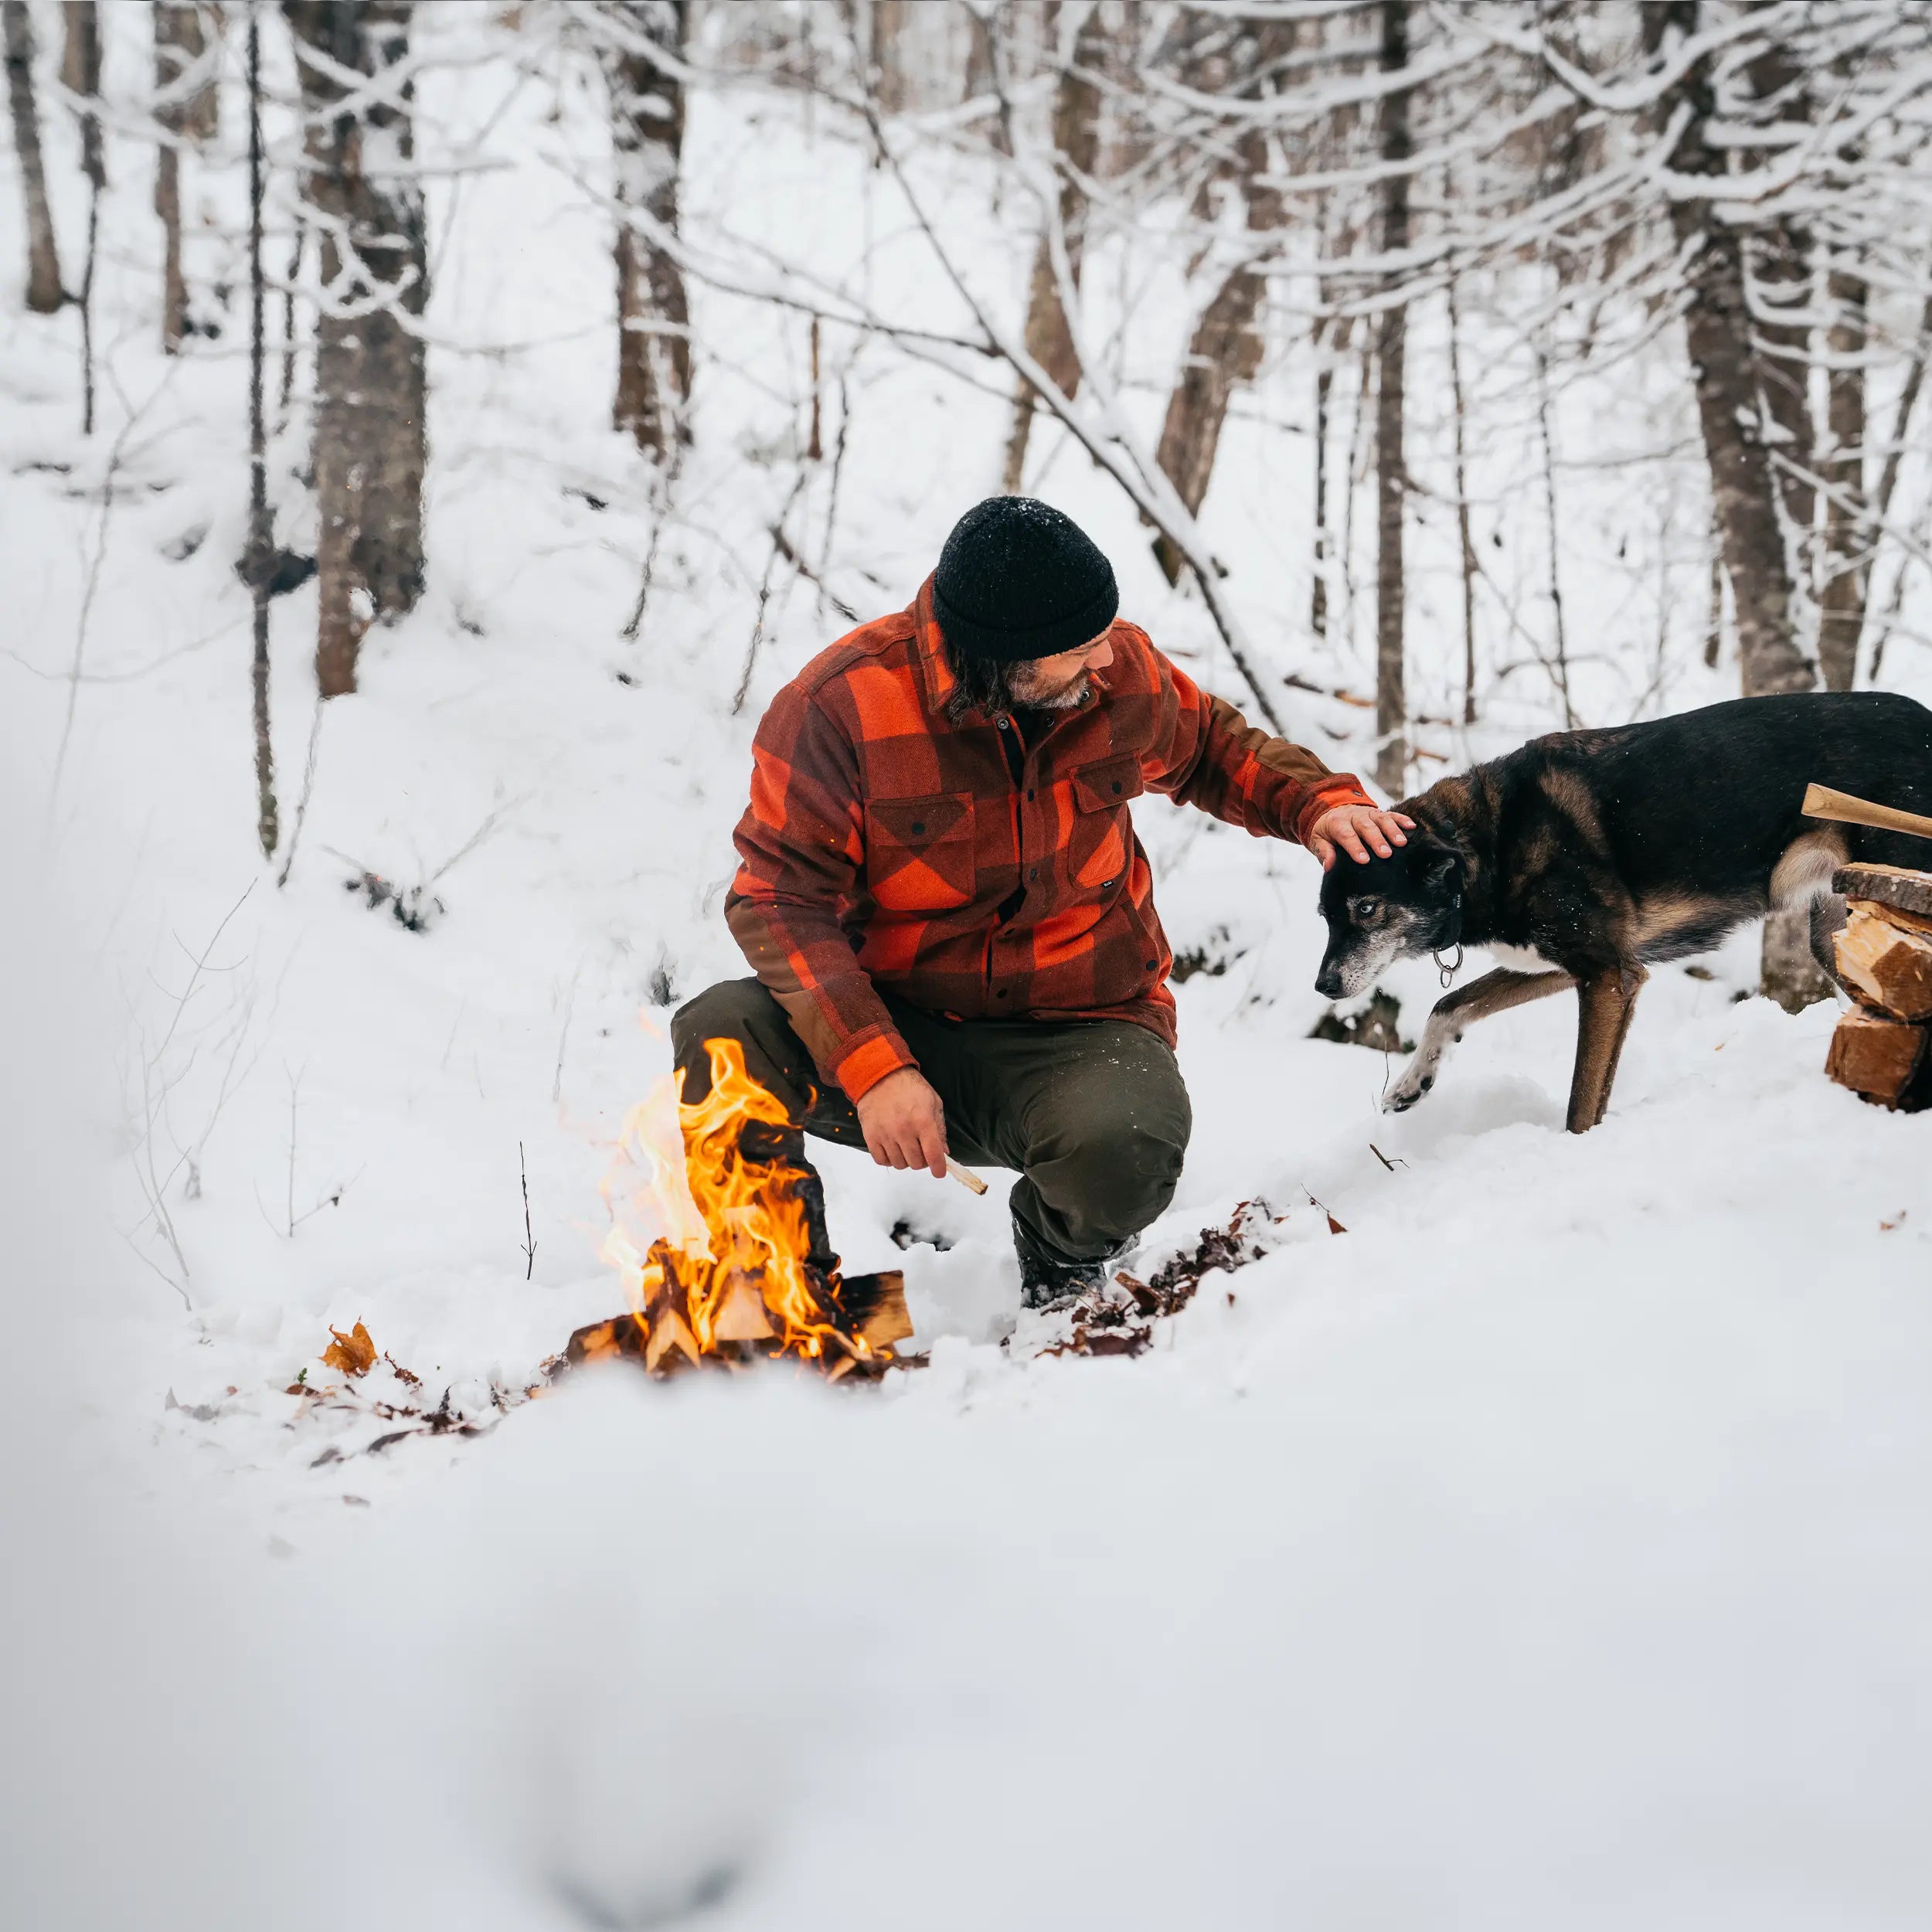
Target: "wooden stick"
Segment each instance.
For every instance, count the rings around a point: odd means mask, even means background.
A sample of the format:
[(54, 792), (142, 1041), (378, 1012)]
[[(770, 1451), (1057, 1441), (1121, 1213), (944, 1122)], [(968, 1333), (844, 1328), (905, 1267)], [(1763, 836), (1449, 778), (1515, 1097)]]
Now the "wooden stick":
[(949, 1156), (947, 1162), (947, 1175), (966, 1187), (976, 1196), (985, 1196), (988, 1191), (988, 1184), (975, 1173), (956, 1162)]
[(1895, 831), (1932, 839), (1932, 818), (1879, 804), (1814, 784), (1808, 785), (1801, 810), (1808, 817)]

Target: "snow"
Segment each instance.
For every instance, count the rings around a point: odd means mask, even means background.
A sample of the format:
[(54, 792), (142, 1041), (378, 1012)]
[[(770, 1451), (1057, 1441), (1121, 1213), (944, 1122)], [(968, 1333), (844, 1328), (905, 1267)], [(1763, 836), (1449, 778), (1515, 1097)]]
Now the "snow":
[[(926, 1364), (872, 1390), (828, 1389), (783, 1370), (727, 1383), (648, 1386), (617, 1372), (522, 1402), (533, 1372), (580, 1322), (611, 1313), (598, 1184), (624, 1112), (665, 1064), (671, 1000), (741, 968), (719, 916), (751, 730), (775, 686), (841, 627), (799, 583), (775, 596), (742, 712), (732, 712), (763, 568), (791, 482), (803, 325), (699, 292), (698, 431), (640, 636), (621, 636), (650, 539), (648, 467), (606, 427), (614, 361), (605, 218), (572, 173), (605, 166), (589, 82), (564, 91), (472, 65), (421, 77), (454, 148), (485, 124), (520, 165), (429, 175), (432, 300), (430, 583), (423, 607), (366, 646), (363, 687), (321, 724), (312, 801), (290, 880), (279, 890), (253, 849), (242, 531), (244, 363), (233, 331), (164, 366), (151, 315), (158, 238), (137, 151), (111, 139), (103, 266), (104, 425), (79, 438), (75, 325), (0, 299), (2, 825), (11, 872), (1, 1065), (7, 1281), (4, 1921), (38, 1927), (1193, 1925), (1915, 1927), (1932, 1911), (1932, 1123), (1866, 1108), (1822, 1079), (1828, 1008), (1794, 1018), (1733, 995), (1750, 983), (1754, 934), (1646, 988), (1608, 1120), (1581, 1138), (1561, 1131), (1573, 1008), (1549, 1002), (1486, 1022), (1462, 1044), (1434, 1093), (1397, 1118), (1380, 1056), (1308, 1039), (1321, 934), (1305, 856), (1154, 803), (1140, 818), (1176, 951), (1204, 945), (1224, 969), (1180, 988), (1196, 1138), (1175, 1207), (1146, 1239), (1152, 1261), (1255, 1194), (1287, 1218), (1260, 1261), (1211, 1278), (1138, 1361), (1037, 1359), (1053, 1330), (1018, 1309), (1003, 1176), (986, 1199), (824, 1149), (833, 1229), (855, 1268), (903, 1264)], [(909, 597), (963, 504), (994, 486), (1005, 404), (874, 345), (852, 370), (832, 589), (868, 614)], [(1651, 678), (1630, 639), (1675, 622), (1668, 571), (1613, 563), (1618, 533), (1684, 544), (1692, 498), (1673, 440), (1689, 419), (1661, 350), (1566, 395), (1563, 447), (1620, 452), (1574, 486), (1573, 624), (1601, 618), (1604, 660), (1576, 682), (1591, 719), (1626, 714)], [(825, 127), (756, 92), (693, 97), (685, 219), (730, 216), (944, 318), (884, 185)], [(1323, 685), (1362, 672), (1347, 641), (1311, 656), (1280, 613), (1304, 609), (1305, 445), (1267, 421), (1299, 393), (1287, 373), (1230, 427), (1207, 525), (1281, 670)], [(1042, 488), (1107, 549), (1124, 611), (1238, 702), (1197, 600), (1168, 594), (1118, 492), (1070, 452), (1042, 451)], [(478, 1432), (368, 1445), (402, 1425), (283, 1393), (356, 1319)], [(274, 700), (286, 825), (309, 749), (314, 590), (277, 603)], [(1417, 536), (1417, 688), (1430, 710), (1454, 687), (1454, 535), (1432, 509)], [(188, 179), (222, 213), (191, 240), (190, 274), (232, 281), (234, 171)], [(999, 226), (964, 163), (935, 162), (991, 281)], [(1517, 682), (1488, 740), (1430, 739), (1460, 760), (1558, 721)], [(365, 868), (442, 903), (412, 934), (344, 883)], [(299, 410), (277, 440), (270, 474), (298, 548)], [(188, 1266), (147, 1220), (137, 1172), (151, 1148)], [(53, 783), (90, 570), (104, 542), (67, 757)], [(1693, 648), (1645, 701), (1723, 694)], [(70, 247), (70, 132), (47, 117), (63, 239)], [(1183, 325), (1178, 290), (1149, 298), (1150, 367)], [(1405, 1032), (1420, 1032), (1434, 970), (1396, 968)], [(1345, 707), (1299, 714), (1325, 755)], [(1658, 487), (1633, 492), (1621, 454), (1638, 445)], [(895, 1249), (896, 1222), (953, 1244)], [(536, 1240), (526, 1281), (520, 1166)]]

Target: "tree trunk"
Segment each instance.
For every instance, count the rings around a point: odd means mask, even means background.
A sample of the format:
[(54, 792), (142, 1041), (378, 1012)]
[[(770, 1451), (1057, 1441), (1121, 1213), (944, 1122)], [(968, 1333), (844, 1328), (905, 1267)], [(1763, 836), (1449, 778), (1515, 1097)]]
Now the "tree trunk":
[(1464, 661), (1463, 723), (1473, 725), (1478, 719), (1474, 607), (1477, 563), (1472, 536), (1466, 457), (1466, 408), (1461, 362), (1460, 325), (1455, 277), (1452, 273), (1447, 283), (1447, 313), (1458, 531), (1460, 549)]
[(247, 50), (249, 110), (250, 349), (250, 496), (246, 570), (253, 600), (252, 710), (257, 794), (257, 833), (265, 859), (273, 855), (279, 840), (278, 808), (275, 793), (270, 710), (270, 580), (274, 545), (267, 491), (265, 401), (265, 281), (263, 259), (264, 153), (260, 119), (261, 92), (259, 11), (251, 5), (247, 15)]
[[(1197, 321), (1177, 385), (1171, 395), (1155, 461), (1192, 515), (1198, 514), (1208, 489), (1229, 405), (1236, 388), (1254, 379), (1265, 352), (1264, 333), (1256, 325), (1267, 291), (1264, 274), (1245, 264), (1233, 270)], [(1260, 185), (1269, 160), (1265, 136), (1253, 131), (1242, 135), (1236, 150), (1249, 233), (1264, 233), (1280, 226), (1284, 213), (1281, 195)], [(1178, 581), (1183, 560), (1165, 537), (1155, 543), (1155, 555), (1171, 584)]]
[(1863, 279), (1854, 272), (1837, 268), (1828, 278), (1834, 321), (1828, 332), (1828, 448), (1821, 453), (1818, 468), (1828, 490), (1821, 570), (1819, 655), (1824, 682), (1829, 691), (1849, 691), (1854, 685), (1866, 598), (1869, 541), (1864, 482), (1865, 371), (1868, 292)]
[(51, 314), (58, 310), (64, 301), (58, 254), (46, 189), (32, 72), (34, 48), (31, 17), (26, 0), (0, 0), (0, 16), (4, 21), (5, 50), (10, 108), (24, 197), (28, 252), (27, 307), (36, 314)]
[[(1777, 487), (1764, 440), (1745, 290), (1743, 250), (1739, 232), (1717, 219), (1714, 206), (1726, 171), (1725, 151), (1708, 138), (1716, 112), (1713, 76), (1707, 60), (1690, 67), (1666, 104), (1685, 117), (1668, 165), (1678, 175), (1710, 179), (1712, 199), (1674, 200), (1670, 209), (1676, 240), (1689, 260), (1685, 321), (1689, 358), (1726, 566), (1732, 588), (1745, 696), (1807, 690), (1815, 684), (1815, 672), (1799, 648), (1793, 624), (1792, 587), (1778, 519)], [(1669, 26), (1689, 36), (1698, 30), (1700, 0), (1671, 0), (1644, 10), (1646, 46), (1658, 52)]]
[[(283, 0), (296, 39), (304, 107), (311, 121), (304, 153), (304, 196), (321, 238), (321, 311), (318, 318), (313, 462), (319, 515), (318, 681), (324, 698), (353, 692), (360, 641), (370, 623), (406, 614), (420, 597), (424, 571), (422, 493), (427, 461), (424, 345), (410, 326), (423, 315), (427, 294), (426, 242), (421, 188), (406, 165), (413, 159), (411, 89), (348, 113), (335, 111), (347, 91), (331, 70), (376, 76), (406, 58), (412, 7), (404, 0)], [(320, 63), (301, 59), (303, 47), (315, 49)]]
[[(1777, 319), (1756, 323), (1753, 347), (1764, 410), (1778, 433), (1774, 474), (1794, 539), (1791, 553), (1798, 572), (1808, 582), (1815, 557), (1815, 529), (1818, 493), (1813, 478), (1818, 439), (1809, 394), (1812, 329), (1801, 314), (1811, 307), (1815, 284), (1813, 237), (1803, 217), (1789, 209), (1773, 219), (1754, 240), (1753, 253), (1760, 304), (1781, 312)], [(1777, 0), (1751, 0), (1752, 12), (1773, 16), (1771, 33), (1747, 62), (1746, 72), (1758, 102), (1774, 104), (1769, 117), (1779, 124), (1810, 117), (1811, 104), (1804, 72), (1787, 43), (1776, 37)]]
[[(1068, 53), (1062, 36), (1063, 61), (1053, 114), (1053, 138), (1060, 177), (1058, 217), (1073, 288), (1080, 284), (1087, 205), (1085, 182), (1095, 172), (1099, 155), (1100, 93), (1087, 77), (1098, 68), (1104, 49), (1099, 5), (1089, 5)], [(1081, 370), (1056, 277), (1047, 235), (1043, 232), (1035, 253), (1025, 338), (1026, 349), (1069, 397), (1078, 393)], [(1009, 495), (1021, 488), (1036, 397), (1031, 385), (1020, 384), (1005, 461), (1004, 486)], [(1060, 26), (1060, 10), (1056, 3), (1045, 23), (1049, 36)]]
[(906, 66), (907, 46), (906, 30), (910, 9), (906, 0), (871, 0), (870, 60), (875, 97), (882, 115), (901, 114), (910, 104), (911, 90)]
[(620, 211), (615, 244), (619, 335), (614, 427), (630, 431), (640, 447), (663, 461), (689, 439), (686, 410), (692, 377), (687, 293), (677, 264), (626, 216), (631, 209), (657, 227), (675, 236), (678, 226), (678, 189), (685, 114), (683, 91), (675, 66), (688, 22), (685, 0), (617, 0), (608, 15), (624, 30), (624, 46), (604, 47), (601, 56), (611, 105), (616, 197)]
[(186, 290), (182, 263), (181, 138), (212, 134), (216, 92), (210, 74), (194, 79), (194, 71), (207, 49), (201, 9), (190, 0), (158, 0), (153, 10), (156, 120), (165, 131), (178, 138), (158, 145), (154, 206), (164, 230), (162, 332), (165, 352), (177, 354), (187, 332)]
[[(1387, 304), (1376, 320), (1377, 380), (1376, 432), (1378, 532), (1376, 648), (1377, 781), (1389, 795), (1399, 799), (1406, 791), (1408, 753), (1406, 733), (1403, 543), (1405, 514), (1404, 413), (1406, 315), (1397, 274), (1387, 277)], [(1410, 238), (1408, 162), (1410, 153), (1409, 90), (1402, 86), (1383, 97), (1380, 155), (1388, 172), (1383, 184), (1381, 242), (1386, 254), (1406, 250)], [(1409, 65), (1410, 0), (1383, 0), (1380, 67), (1385, 74), (1401, 73)]]
[(104, 138), (97, 107), (101, 69), (101, 44), (99, 17), (95, 0), (66, 0), (63, 83), (82, 103), (77, 111), (82, 136), (82, 166), (90, 189), (87, 233), (78, 304), (80, 313), (83, 392), (83, 434), (91, 435), (94, 428), (95, 397), (93, 320), (93, 296), (97, 257), (100, 201), (107, 185)]
[[(1709, 58), (1689, 68), (1665, 108), (1682, 116), (1681, 134), (1668, 162), (1675, 174), (1711, 179), (1711, 199), (1672, 200), (1671, 209), (1675, 236), (1689, 263), (1685, 321), (1689, 351), (1724, 563), (1731, 587), (1744, 696), (1804, 691), (1815, 685), (1815, 672), (1800, 648), (1793, 621), (1793, 587), (1778, 517), (1778, 486), (1766, 445), (1746, 296), (1742, 236), (1717, 217), (1714, 205), (1726, 170), (1726, 151), (1708, 138), (1718, 111)], [(1809, 953), (1808, 908), (1773, 913), (1765, 923), (1760, 990), (1792, 1012), (1825, 996), (1829, 987)], [(1645, 48), (1657, 53), (1671, 27), (1689, 36), (1699, 29), (1699, 0), (1672, 0), (1644, 10)]]

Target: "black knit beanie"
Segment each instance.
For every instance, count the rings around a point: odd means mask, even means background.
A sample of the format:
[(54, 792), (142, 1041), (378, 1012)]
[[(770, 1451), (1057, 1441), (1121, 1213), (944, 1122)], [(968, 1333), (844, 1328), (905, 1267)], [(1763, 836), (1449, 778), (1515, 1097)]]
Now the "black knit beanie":
[(1106, 631), (1117, 614), (1119, 596), (1109, 560), (1070, 519), (1042, 501), (1022, 496), (1000, 496), (983, 500), (959, 519), (944, 546), (934, 578), (934, 610), (947, 645), (953, 651), (1006, 663), (1049, 656), (1083, 645)]

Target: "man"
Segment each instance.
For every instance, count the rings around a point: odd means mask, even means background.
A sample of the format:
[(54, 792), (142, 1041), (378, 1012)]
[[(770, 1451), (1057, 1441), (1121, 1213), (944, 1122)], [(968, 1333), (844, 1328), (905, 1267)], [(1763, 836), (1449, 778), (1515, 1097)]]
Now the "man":
[[(1108, 1262), (1168, 1206), (1180, 1173), (1192, 1114), (1175, 1060), (1170, 951), (1152, 903), (1151, 870), (1130, 822), (1129, 801), (1150, 787), (1260, 835), (1299, 841), (1321, 859), (1387, 857), (1410, 821), (1376, 808), (1354, 777), (1331, 773), (1313, 754), (1247, 726), (1230, 706), (1205, 695), (1117, 612), (1110, 563), (1070, 519), (1037, 500), (1005, 496), (983, 502), (960, 520), (910, 609), (861, 627), (821, 654), (777, 696), (757, 733), (750, 805), (735, 834), (740, 859), (726, 917), (757, 977), (716, 985), (675, 1015), (672, 1039), (688, 1100), (709, 1092), (709, 1039), (739, 1040), (750, 1074), (784, 1101), (794, 1126), (787, 1157), (803, 1166), (803, 1133), (868, 1148), (879, 1165), (944, 1174), (947, 1157), (1019, 1171), (1010, 1202), (1026, 1301), (1039, 1307), (1104, 1281)], [(813, 1188), (815, 1259), (831, 1262)]]

